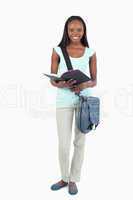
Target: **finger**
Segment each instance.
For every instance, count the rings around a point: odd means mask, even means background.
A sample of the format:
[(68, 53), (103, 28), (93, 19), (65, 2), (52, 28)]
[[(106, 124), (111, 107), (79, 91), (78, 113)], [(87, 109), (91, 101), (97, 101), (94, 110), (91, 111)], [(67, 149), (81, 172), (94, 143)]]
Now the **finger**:
[(66, 81), (59, 81), (58, 84), (62, 84), (61, 85), (66, 83), (64, 82)]
[(77, 81), (76, 80), (72, 80), (71, 83), (76, 83)]
[(74, 80), (68, 83), (70, 86), (76, 83), (78, 81)]
[(59, 82), (53, 81), (52, 80), (52, 84), (56, 86), (58, 83)]
[(66, 82), (69, 83), (73, 81), (73, 79), (71, 79)]
[(78, 82), (76, 80), (72, 79), (71, 79), (66, 82), (68, 83), (73, 83), (71, 82), (75, 83)]
[(59, 81), (59, 83), (63, 83), (67, 81)]

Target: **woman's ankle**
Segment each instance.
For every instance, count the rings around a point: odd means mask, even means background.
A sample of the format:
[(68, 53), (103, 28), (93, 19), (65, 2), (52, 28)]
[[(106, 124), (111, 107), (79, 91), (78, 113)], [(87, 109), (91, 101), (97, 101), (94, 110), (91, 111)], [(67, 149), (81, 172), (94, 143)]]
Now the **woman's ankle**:
[(62, 178), (61, 182), (64, 183), (68, 183), (66, 180), (65, 182)]

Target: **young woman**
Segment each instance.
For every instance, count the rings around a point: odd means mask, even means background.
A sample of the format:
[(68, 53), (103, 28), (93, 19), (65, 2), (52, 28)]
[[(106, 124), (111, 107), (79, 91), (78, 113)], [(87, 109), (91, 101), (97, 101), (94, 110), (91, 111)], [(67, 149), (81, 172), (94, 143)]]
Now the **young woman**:
[(71, 194), (77, 194), (78, 190), (76, 183), (80, 181), (81, 170), (84, 156), (85, 140), (85, 134), (81, 133), (77, 128), (75, 123), (75, 135), (73, 145), (74, 143), (74, 152), (69, 171), (69, 158), (72, 132), (73, 117), (76, 111), (77, 113), (78, 96), (74, 93), (79, 93), (79, 91), (82, 95), (89, 96), (90, 94), (90, 87), (94, 87), (96, 84), (96, 77), (97, 73), (96, 64), (96, 54), (94, 50), (89, 47), (87, 39), (86, 30), (86, 26), (84, 20), (79, 16), (72, 16), (68, 18), (65, 24), (63, 36), (61, 41), (58, 46), (56, 46), (53, 50), (51, 61), (51, 73), (54, 73), (60, 75), (68, 70), (60, 47), (65, 47), (67, 51), (71, 61), (74, 69), (78, 69), (85, 73), (89, 73), (91, 80), (75, 86), (72, 85), (76, 82), (74, 80), (66, 81), (61, 81), (57, 83), (53, 81), (50, 83), (55, 87), (57, 87), (56, 106), (56, 111), (57, 129), (59, 145), (59, 159), (61, 174), (61, 180), (51, 186), (51, 190), (57, 190), (62, 188), (68, 185), (68, 192)]

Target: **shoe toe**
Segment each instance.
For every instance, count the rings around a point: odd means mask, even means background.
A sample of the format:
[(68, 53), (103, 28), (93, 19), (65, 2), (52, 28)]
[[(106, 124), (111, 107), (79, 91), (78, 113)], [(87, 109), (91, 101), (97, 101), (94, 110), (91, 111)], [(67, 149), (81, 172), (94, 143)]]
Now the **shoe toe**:
[(60, 186), (56, 184), (55, 184), (51, 186), (51, 190), (56, 190), (60, 189)]
[(78, 193), (77, 189), (76, 191), (69, 191), (69, 194), (74, 195)]

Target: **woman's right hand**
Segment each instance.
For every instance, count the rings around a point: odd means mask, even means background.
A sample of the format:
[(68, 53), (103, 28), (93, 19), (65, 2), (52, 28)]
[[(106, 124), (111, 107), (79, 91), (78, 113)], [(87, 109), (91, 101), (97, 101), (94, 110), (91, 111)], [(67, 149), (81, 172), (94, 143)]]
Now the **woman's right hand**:
[(69, 79), (71, 80), (67, 81), (61, 81), (57, 82), (52, 80), (50, 81), (53, 86), (60, 88), (66, 88), (64, 87), (68, 88), (72, 88), (74, 86), (72, 85), (76, 83), (76, 80)]

